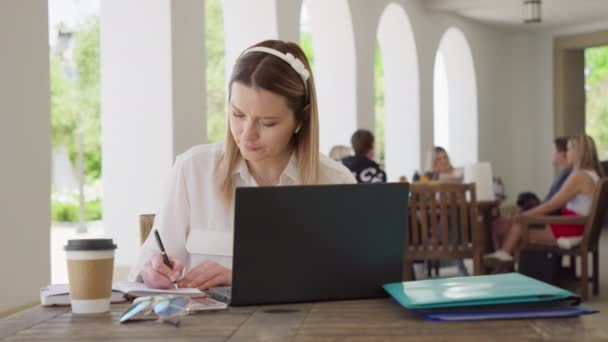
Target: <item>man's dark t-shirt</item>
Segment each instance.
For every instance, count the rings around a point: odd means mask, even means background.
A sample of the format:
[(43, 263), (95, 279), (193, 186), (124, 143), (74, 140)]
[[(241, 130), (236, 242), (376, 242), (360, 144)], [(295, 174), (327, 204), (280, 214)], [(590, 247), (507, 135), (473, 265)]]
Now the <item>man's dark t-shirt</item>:
[(343, 159), (341, 161), (354, 175), (358, 183), (376, 183), (387, 182), (386, 173), (381, 169), (377, 163), (364, 156), (356, 156), (350, 156)]
[(559, 191), (570, 174), (572, 170), (571, 168), (567, 168), (563, 170), (555, 177), (555, 178), (552, 183), (550, 189), (548, 193), (545, 197), (543, 201), (543, 202), (547, 202), (550, 199)]

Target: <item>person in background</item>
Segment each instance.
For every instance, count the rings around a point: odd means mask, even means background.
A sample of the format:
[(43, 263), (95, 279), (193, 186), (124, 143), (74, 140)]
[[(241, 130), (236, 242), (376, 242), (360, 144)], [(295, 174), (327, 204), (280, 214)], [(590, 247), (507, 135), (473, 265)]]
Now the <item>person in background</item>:
[[(574, 168), (559, 191), (546, 202), (522, 213), (521, 215), (547, 215), (561, 208), (561, 216), (581, 216), (588, 215), (592, 205), (592, 199), (596, 184), (600, 177), (604, 177), (604, 170), (599, 162), (595, 145), (593, 139), (587, 135), (579, 135), (569, 140), (568, 145), (567, 158)], [(563, 248), (569, 248), (581, 242), (585, 226), (581, 224), (553, 224), (540, 229), (529, 230), (529, 238), (532, 243), (551, 245), (558, 245)], [(519, 243), (521, 236), (521, 226), (516, 220), (508, 232), (505, 240), (500, 247), (493, 253), (487, 254), (482, 258), (487, 266), (494, 267), (502, 263), (514, 261), (512, 255)]]
[(332, 147), (329, 153), (329, 157), (334, 160), (339, 161), (344, 158), (345, 158), (354, 154), (352, 148), (349, 147), (344, 145), (337, 145), (333, 147)]
[(386, 174), (374, 160), (373, 160), (375, 152), (374, 147), (374, 136), (369, 130), (359, 129), (351, 136), (351, 145), (356, 155), (343, 158), (341, 161), (354, 175), (358, 183), (373, 183), (386, 182), (387, 180)]
[[(559, 137), (554, 140), (552, 155), (552, 161), (558, 172), (550, 187), (549, 191), (543, 200), (543, 203), (551, 199), (561, 188), (566, 180), (572, 172), (572, 165), (567, 156), (569, 138), (564, 136), (565, 137)], [(554, 213), (559, 215), (559, 210)]]
[(456, 168), (452, 166), (451, 162), (446, 150), (441, 147), (437, 146), (433, 148), (432, 155), (432, 169), (431, 180), (435, 181), (444, 182), (450, 182), (461, 183), (464, 178), (464, 170), (461, 168)]
[[(556, 168), (558, 173), (552, 183), (548, 192), (541, 203), (539, 202), (532, 206), (529, 206), (531, 202), (525, 202), (523, 198), (530, 195), (537, 199), (539, 198), (531, 192), (525, 192), (518, 195), (517, 205), (513, 211), (511, 217), (505, 216), (501, 216), (494, 221), (493, 230), (493, 237), (495, 246), (501, 246), (510, 228), (514, 223), (513, 218), (525, 211), (533, 208), (549, 200), (559, 191), (570, 174), (572, 170), (572, 166), (567, 157), (568, 145), (568, 137), (559, 137), (554, 140), (552, 152), (552, 163)], [(559, 209), (549, 214), (558, 215), (561, 213), (561, 209)], [(524, 201), (527, 205), (523, 205)]]

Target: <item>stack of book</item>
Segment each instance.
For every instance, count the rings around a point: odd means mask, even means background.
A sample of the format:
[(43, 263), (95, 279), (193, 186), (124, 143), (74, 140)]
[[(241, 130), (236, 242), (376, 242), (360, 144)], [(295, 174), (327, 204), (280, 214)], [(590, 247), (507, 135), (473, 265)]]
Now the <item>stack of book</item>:
[(579, 306), (581, 298), (568, 291), (517, 273), (453, 278), (434, 279), (387, 284), (382, 287), (400, 304), (410, 310), (430, 320), (437, 321), (455, 321), (500, 319), (575, 317), (598, 312), (589, 308)]

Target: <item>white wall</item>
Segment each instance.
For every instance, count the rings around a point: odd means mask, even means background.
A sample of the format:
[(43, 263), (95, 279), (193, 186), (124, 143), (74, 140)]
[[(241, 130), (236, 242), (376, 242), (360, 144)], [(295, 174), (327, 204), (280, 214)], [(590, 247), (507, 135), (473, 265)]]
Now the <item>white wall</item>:
[(546, 194), (554, 176), (554, 170), (551, 164), (551, 151), (554, 137), (553, 86), (553, 39), (557, 36), (599, 31), (608, 29), (608, 20), (574, 26), (549, 29), (537, 32), (525, 32), (515, 33), (510, 37), (509, 44), (510, 53), (512, 57), (510, 66), (511, 74), (511, 95), (510, 99), (512, 120), (508, 131), (512, 137), (512, 152), (508, 159), (511, 163), (512, 183), (509, 187), (509, 191), (514, 197), (519, 191), (530, 190), (534, 191), (542, 197)]
[(49, 75), (48, 14), (47, 1), (0, 0), (0, 45), (2, 49), (0, 57), (0, 152), (3, 161), (0, 170), (0, 233), (3, 239), (0, 254), (4, 267), (0, 284), (0, 312), (16, 307), (38, 301), (40, 287), (47, 285), (50, 280), (50, 211), (51, 145), (49, 114), (50, 104)]
[(314, 52), (315, 63), (313, 71), (316, 85), (318, 102), (320, 134), (320, 149), (322, 153), (328, 154), (331, 148), (336, 145), (344, 145), (348, 143), (353, 132), (357, 129), (356, 102), (356, 93), (357, 75), (355, 67), (356, 55), (351, 16), (348, 1), (344, 0), (308, 0), (304, 2), (308, 10), (310, 27), (312, 31), (312, 41)]

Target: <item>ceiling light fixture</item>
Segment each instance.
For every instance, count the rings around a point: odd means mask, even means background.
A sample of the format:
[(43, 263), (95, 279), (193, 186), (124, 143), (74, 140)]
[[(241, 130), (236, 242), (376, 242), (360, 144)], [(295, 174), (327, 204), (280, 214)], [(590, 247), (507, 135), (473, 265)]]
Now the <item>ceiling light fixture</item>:
[(528, 24), (531, 23), (541, 23), (541, 0), (524, 0), (523, 5), (524, 23)]

